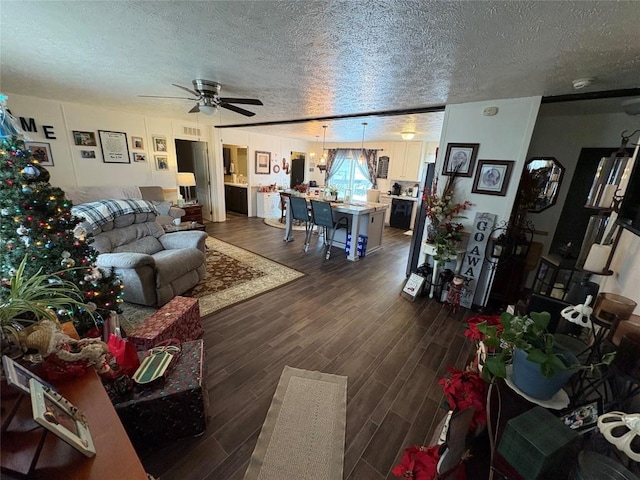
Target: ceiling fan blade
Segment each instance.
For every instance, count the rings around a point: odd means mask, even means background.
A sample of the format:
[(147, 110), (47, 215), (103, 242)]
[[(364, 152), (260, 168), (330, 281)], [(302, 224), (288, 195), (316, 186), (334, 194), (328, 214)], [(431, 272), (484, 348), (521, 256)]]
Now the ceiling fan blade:
[(182, 97), (164, 96), (144, 95), (138, 95), (138, 97), (151, 98), (159, 98), (176, 99), (180, 99), (193, 101), (197, 100), (197, 99)]
[(229, 103), (256, 105), (263, 105), (263, 104), (260, 100), (256, 99), (234, 98), (222, 97), (218, 99), (222, 102)]
[(188, 92), (197, 97), (201, 97), (201, 95), (195, 91), (183, 86), (176, 84), (171, 84), (174, 86), (184, 90)]
[(199, 103), (195, 103), (197, 104), (187, 113), (198, 113), (200, 112), (199, 105), (200, 107)]
[(221, 103), (220, 101), (219, 106), (223, 108), (228, 109), (237, 113), (250, 117), (255, 115), (255, 113), (249, 111), (233, 105), (222, 102)]

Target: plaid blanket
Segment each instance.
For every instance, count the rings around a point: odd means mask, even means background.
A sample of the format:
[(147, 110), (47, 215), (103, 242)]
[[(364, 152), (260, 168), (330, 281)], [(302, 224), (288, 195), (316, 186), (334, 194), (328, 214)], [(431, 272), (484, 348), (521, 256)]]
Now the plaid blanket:
[(154, 204), (148, 201), (140, 199), (106, 199), (99, 201), (81, 204), (72, 207), (71, 212), (75, 216), (83, 218), (90, 226), (94, 230), (98, 227), (111, 221), (115, 218), (122, 215), (134, 213), (153, 213), (159, 215)]

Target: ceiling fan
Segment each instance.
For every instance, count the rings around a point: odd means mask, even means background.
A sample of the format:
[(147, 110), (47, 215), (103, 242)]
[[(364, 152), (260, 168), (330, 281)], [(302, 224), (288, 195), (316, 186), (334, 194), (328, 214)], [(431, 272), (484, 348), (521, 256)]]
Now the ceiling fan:
[(224, 108), (249, 117), (253, 116), (256, 114), (232, 104), (263, 105), (261, 101), (257, 99), (219, 97), (221, 85), (216, 82), (200, 79), (192, 80), (193, 85), (193, 89), (188, 88), (177, 84), (172, 85), (186, 91), (196, 98), (139, 95), (140, 97), (153, 98), (173, 98), (196, 101), (196, 105), (188, 113), (202, 113), (206, 115), (213, 115), (217, 110), (217, 108)]

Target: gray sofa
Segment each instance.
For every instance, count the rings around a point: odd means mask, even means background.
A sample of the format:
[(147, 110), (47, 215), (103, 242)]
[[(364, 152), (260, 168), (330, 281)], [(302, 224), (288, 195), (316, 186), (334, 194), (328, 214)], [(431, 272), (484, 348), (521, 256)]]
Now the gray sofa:
[(94, 238), (92, 245), (98, 252), (97, 265), (104, 269), (114, 268), (116, 273), (124, 282), (124, 301), (150, 306), (162, 306), (175, 296), (181, 294), (198, 284), (206, 275), (205, 243), (207, 233), (199, 231), (186, 231), (165, 234), (163, 229), (153, 213), (137, 213), (122, 215), (92, 231)]
[(172, 206), (170, 201), (166, 200), (162, 187), (158, 186), (85, 186), (81, 187), (71, 186), (66, 187), (60, 187), (64, 190), (66, 198), (72, 201), (74, 205), (78, 205), (103, 199), (113, 198), (117, 199), (140, 198), (153, 202), (158, 210), (159, 214), (155, 220), (161, 225), (171, 224), (174, 219), (183, 217), (187, 213), (183, 209)]

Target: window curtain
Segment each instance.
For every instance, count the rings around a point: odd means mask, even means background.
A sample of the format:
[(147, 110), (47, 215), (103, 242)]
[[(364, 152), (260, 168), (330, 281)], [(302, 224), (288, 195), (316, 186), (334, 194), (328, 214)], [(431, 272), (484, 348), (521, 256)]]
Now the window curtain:
[(327, 175), (325, 185), (329, 185), (331, 182), (331, 177), (341, 168), (347, 157), (343, 152), (347, 152), (341, 148), (333, 148), (327, 151)]
[(335, 172), (339, 168), (341, 163), (334, 167), (334, 163), (336, 158), (337, 153), (337, 149), (329, 149), (327, 152), (326, 168), (325, 175), (325, 186), (329, 186), (329, 181), (333, 172)]
[(364, 149), (359, 153), (362, 153), (367, 161), (364, 163), (357, 162), (358, 167), (362, 173), (371, 183), (373, 189), (377, 188), (376, 170), (377, 164), (377, 150), (368, 149)]

